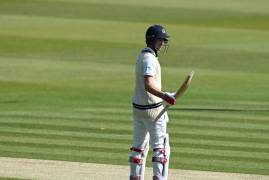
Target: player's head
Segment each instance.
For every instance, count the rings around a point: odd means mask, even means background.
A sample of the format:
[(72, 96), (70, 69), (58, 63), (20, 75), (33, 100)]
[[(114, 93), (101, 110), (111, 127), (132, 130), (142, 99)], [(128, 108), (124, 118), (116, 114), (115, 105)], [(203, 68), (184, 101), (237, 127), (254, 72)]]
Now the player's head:
[(164, 27), (160, 25), (151, 25), (146, 31), (146, 36), (145, 34), (146, 42), (147, 46), (154, 48), (157, 50), (161, 50), (160, 49), (164, 44), (165, 48), (165, 51), (168, 47), (169, 35), (167, 33)]

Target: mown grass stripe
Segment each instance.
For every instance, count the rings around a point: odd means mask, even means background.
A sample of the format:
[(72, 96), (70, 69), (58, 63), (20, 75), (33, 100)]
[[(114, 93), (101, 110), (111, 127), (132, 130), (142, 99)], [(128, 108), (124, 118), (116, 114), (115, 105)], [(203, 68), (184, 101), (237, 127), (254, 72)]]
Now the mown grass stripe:
[(219, 165), (220, 163), (209, 162), (205, 163), (201, 162), (191, 163), (190, 163), (189, 159), (188, 162), (183, 162), (179, 161), (176, 163), (175, 164), (174, 168), (192, 170), (201, 170), (208, 171), (225, 172), (244, 173), (250, 174), (254, 174), (269, 175), (268, 170), (269, 169), (262, 168), (258, 168), (252, 167), (252, 168), (233, 165), (226, 166), (220, 165)]
[(225, 118), (227, 120), (233, 121), (232, 120), (239, 121), (243, 120), (248, 121), (259, 121), (268, 122), (267, 115), (269, 113), (257, 113), (251, 114), (233, 113), (229, 113), (211, 112), (210, 113), (204, 112), (183, 112), (171, 111), (170, 113), (171, 117), (184, 117), (188, 118), (193, 117), (198, 120), (198, 119), (202, 119), (205, 120), (215, 118), (216, 120)]
[[(114, 157), (116, 158), (110, 157), (115, 161), (109, 162), (107, 158), (103, 157), (98, 157), (98, 159), (92, 158), (87, 157), (89, 156), (84, 156), (76, 154), (73, 155), (75, 156), (66, 156), (62, 154), (54, 154), (42, 153), (20, 152), (6, 151), (0, 150), (0, 155), (3, 156), (3, 155), (13, 157), (33, 158), (38, 159), (44, 159), (51, 160), (49, 159), (68, 161), (72, 161), (77, 162), (75, 161), (84, 162), (109, 163), (110, 164), (121, 164), (127, 165), (129, 164), (127, 160), (125, 158), (125, 160), (121, 157)], [(218, 165), (221, 163), (211, 163), (207, 162), (203, 163), (204, 162), (194, 163), (190, 163), (191, 161), (186, 162), (182, 163), (179, 159), (177, 163), (173, 163), (171, 164), (171, 168), (187, 169), (200, 170), (209, 170), (223, 172), (236, 172), (247, 173), (256, 174), (257, 172), (260, 174), (269, 175), (268, 170), (269, 169), (257, 168), (251, 168), (239, 166), (231, 165), (230, 166)], [(151, 165), (150, 161), (147, 166)], [(119, 163), (121, 159), (122, 161), (123, 162)], [(174, 160), (176, 159), (172, 159), (170, 160)]]
[(173, 107), (172, 108), (168, 110), (172, 111), (180, 111), (193, 112), (191, 111), (198, 112), (216, 112), (229, 113), (233, 113), (240, 112), (238, 113), (245, 112), (264, 112), (268, 113), (269, 111), (269, 109), (263, 108), (257, 109), (259, 108), (254, 109), (250, 109), (246, 108), (245, 109), (241, 108), (229, 108), (225, 107), (221, 108), (211, 108), (213, 107), (200, 108), (194, 107), (196, 108), (188, 107), (183, 107), (179, 108)]
[(171, 162), (177, 162), (189, 164), (193, 163), (194, 164), (214, 165), (214, 164), (216, 165), (226, 167), (224, 166), (232, 167), (236, 168), (236, 167), (252, 169), (269, 169), (268, 163), (254, 162), (244, 162), (238, 161), (220, 160), (216, 160), (208, 159), (210, 160), (202, 159), (197, 159), (193, 158), (193, 159), (182, 157), (175, 157), (174, 155), (173, 160), (171, 157)]
[[(178, 132), (183, 133), (187, 133), (191, 130), (192, 133), (199, 133), (205, 135), (212, 135), (219, 134), (220, 132), (224, 135), (222, 136), (246, 137), (250, 137), (255, 138), (255, 137), (259, 138), (261, 134), (261, 132), (254, 131), (246, 131), (242, 132), (234, 131), (233, 132), (224, 130), (215, 129), (200, 128), (196, 128), (194, 129), (190, 127), (188, 128), (180, 126), (175, 127), (173, 124), (169, 124), (169, 131), (172, 133), (176, 133)], [(111, 125), (111, 124), (100, 121), (102, 120), (96, 122), (92, 121), (85, 121), (85, 124), (81, 123), (80, 122), (75, 120), (66, 122), (63, 120), (45, 120), (43, 123), (43, 119), (38, 120), (32, 119), (26, 119), (22, 121), (26, 124), (41, 124), (58, 125), (56, 126), (64, 125), (68, 125), (77, 127), (79, 124), (79, 126), (95, 128), (103, 128), (103, 130), (107, 128), (110, 129)], [(115, 124), (119, 125), (117, 127), (118, 130), (123, 129), (123, 130), (132, 128), (131, 127), (131, 121), (128, 123), (118, 124), (117, 122), (113, 123), (112, 123), (114, 127)], [(0, 121), (5, 122), (10, 122), (8, 123), (15, 122), (21, 122), (21, 120), (19, 119), (10, 119), (12, 120), (5, 119), (1, 120), (0, 118)], [(268, 136), (265, 133), (264, 136)]]
[(258, 147), (265, 148), (265, 149), (269, 148), (269, 144), (254, 142), (243, 142), (245, 141), (238, 142), (226, 141), (222, 141), (206, 139), (201, 139), (183, 138), (178, 138), (170, 137), (170, 142), (173, 143), (186, 143), (197, 144), (214, 145), (212, 146), (216, 145), (219, 146), (217, 145), (223, 146), (221, 145), (227, 146), (244, 147), (248, 148), (249, 147)]
[(65, 125), (58, 125), (40, 124), (32, 124), (20, 123), (16, 123), (0, 122), (0, 126), (5, 127), (18, 127), (26, 129), (36, 129), (34, 128), (42, 129), (57, 130), (61, 131), (62, 130), (66, 131), (83, 132), (93, 132), (97, 133), (116, 134), (130, 134), (131, 132), (130, 130), (126, 130), (110, 129), (106, 128), (106, 129), (95, 128), (87, 127), (81, 127), (83, 126), (78, 127)]
[[(212, 9), (200, 9), (182, 8), (154, 7), (155, 11), (161, 13), (152, 13), (152, 7), (148, 7), (136, 5), (111, 4), (99, 3), (87, 3), (79, 2), (81, 3), (65, 2), (39, 2), (27, 0), (26, 2), (22, 3), (19, 1), (12, 1), (2, 0), (1, 14), (8, 14), (27, 15), (31, 16), (36, 15), (36, 16), (55, 17), (79, 19), (94, 19), (110, 21), (114, 20), (127, 22), (153, 22), (156, 18), (160, 22), (164, 23), (181, 24), (185, 24), (198, 26), (217, 27), (226, 27), (258, 29), (268, 29), (267, 23), (265, 23), (268, 18), (268, 14), (250, 13), (231, 11), (223, 11)], [(110, 12), (111, 9), (115, 10), (113, 14), (104, 12)], [(100, 14), (100, 10), (105, 13)], [(193, 14), (198, 14), (201, 16), (196, 16)], [(75, 8), (78, 11), (74, 11)]]
[(194, 148), (180, 147), (172, 147), (172, 153), (189, 153), (206, 155), (210, 155), (215, 156), (213, 155), (220, 156), (231, 156), (231, 157), (235, 156), (239, 158), (244, 158), (248, 157), (257, 158), (259, 159), (260, 158), (262, 159), (266, 157), (269, 157), (269, 153), (253, 152), (236, 151), (230, 150), (225, 150), (207, 149)]
[(231, 146), (225, 145), (219, 145), (205, 144), (187, 143), (175, 142), (171, 142), (171, 147), (174, 147), (183, 148), (181, 147), (188, 148), (211, 150), (227, 150), (231, 151), (246, 152), (256, 152), (265, 153), (269, 153), (269, 147), (267, 148), (255, 147), (251, 147), (235, 146), (229, 145)]
[[(189, 152), (193, 151), (194, 152), (204, 150), (205, 150), (211, 153), (209, 154), (220, 153), (225, 152), (225, 154), (237, 154), (235, 153), (240, 152), (242, 153), (237, 156), (249, 156), (246, 154), (250, 152), (253, 153), (252, 156), (257, 157), (261, 155), (263, 154), (258, 154), (254, 151), (251, 151), (247, 148), (240, 148), (240, 150), (236, 150), (231, 146), (230, 145), (229, 149), (225, 148), (221, 149), (213, 148), (216, 146), (210, 146), (210, 148), (209, 148), (195, 144), (197, 146), (190, 146), (192, 147), (182, 145), (180, 146), (176, 146), (173, 142), (172, 144), (172, 150), (176, 152)], [(2, 136), (1, 140), (4, 141), (11, 141), (15, 143), (16, 142), (24, 142), (28, 143), (29, 142), (33, 143), (54, 144), (65, 145), (67, 144), (72, 145), (76, 145), (80, 147), (83, 146), (88, 146), (93, 142), (95, 141), (90, 141), (70, 140), (66, 139), (62, 140), (56, 139), (38, 138), (30, 137), (32, 138), (27, 137), (7, 136)], [(126, 145), (126, 143), (124, 143), (119, 140), (118, 143), (112, 143), (108, 141), (100, 141), (102, 142), (97, 141), (94, 143), (96, 148), (97, 147), (111, 147), (109, 148), (117, 147), (121, 147)], [(267, 152), (261, 152), (261, 149), (257, 149), (260, 151), (257, 153), (269, 153), (267, 148)], [(264, 155), (265, 157), (268, 155)]]
[[(241, 136), (243, 133), (249, 137), (257, 137), (261, 135), (266, 136), (269, 134), (269, 128), (267, 131), (267, 127), (257, 126), (259, 127), (248, 127), (244, 128), (225, 125), (226, 126), (216, 125), (206, 125), (202, 124), (198, 125), (186, 124), (176, 124), (178, 125), (170, 124), (169, 127), (169, 131), (173, 133), (182, 132), (186, 132), (190, 130), (195, 133), (210, 134), (215, 135), (217, 131), (222, 133), (227, 136)], [(50, 125), (61, 126), (65, 127), (66, 125), (76, 127), (81, 127), (102, 128), (103, 130), (108, 129), (115, 124), (117, 124), (117, 130), (130, 130), (132, 122), (130, 121), (128, 122), (122, 121), (122, 123), (118, 123), (119, 120), (105, 121), (93, 118), (93, 119), (90, 118), (86, 120), (81, 122), (75, 119), (71, 120), (65, 121), (65, 119), (59, 119), (55, 120), (51, 119), (26, 119), (22, 120), (18, 119), (10, 119), (8, 118), (0, 120), (1, 123), (15, 123), (13, 124), (24, 122), (25, 125), (29, 124)]]
[[(58, 148), (53, 145), (57, 144), (65, 147), (67, 144), (70, 148), (67, 147), (66, 150), (74, 150), (73, 146), (77, 146), (79, 150), (83, 151), (87, 151), (87, 148), (92, 148), (90, 147), (98, 148), (102, 148), (117, 149), (120, 147), (126, 150), (124, 151), (128, 153), (129, 146), (123, 143), (119, 143), (115, 144), (116, 143), (97, 142), (93, 143), (89, 142), (74, 141), (66, 140), (44, 139), (29, 138), (19, 137), (6, 137), (2, 136), (1, 139), (2, 143), (7, 141), (16, 144), (16, 142), (23, 143), (29, 143), (50, 145), (55, 148), (57, 149)], [(181, 153), (189, 152), (194, 153), (198, 153), (214, 155), (221, 155), (225, 154), (227, 156), (248, 157), (262, 158), (267, 157), (269, 153), (253, 152), (249, 152), (239, 151), (241, 152), (230, 150), (223, 150), (209, 149), (205, 149), (198, 147), (195, 148), (181, 147), (172, 146), (172, 152)]]
[[(88, 138), (98, 138), (95, 140), (100, 141), (102, 141), (102, 139), (109, 140), (115, 139), (115, 141), (121, 140), (129, 144), (131, 142), (132, 136), (131, 134), (127, 135), (121, 135), (123, 134), (118, 135), (114, 133), (112, 137), (111, 134), (102, 133), (86, 132), (72, 132), (62, 130), (60, 131), (56, 130), (40, 129), (26, 129), (7, 127), (3, 127), (5, 128), (0, 128), (0, 132), (2, 132), (4, 136), (6, 132), (8, 136), (12, 136), (13, 132), (16, 136), (16, 134), (28, 137), (32, 137), (31, 133), (35, 137), (41, 137), (39, 138), (46, 137), (51, 138), (54, 136), (61, 139), (70, 138), (70, 140), (74, 139), (75, 140), (88, 141)], [(195, 139), (186, 137), (182, 138), (178, 138), (173, 136), (173, 132), (171, 135), (170, 133), (170, 142), (173, 143), (191, 143), (196, 144), (219, 145), (236, 146), (243, 147), (256, 147), (269, 148), (268, 144), (261, 143), (257, 142), (243, 142), (245, 141), (238, 142), (218, 140), (204, 139)], [(236, 138), (241, 136), (227, 136)], [(191, 133), (197, 134), (197, 132), (193, 132)], [(215, 136), (215, 134), (211, 134), (211, 136)], [(198, 134), (202, 134), (200, 133), (198, 132)], [(258, 139), (261, 137), (257, 137)]]
[(208, 124), (228, 124), (240, 126), (240, 125), (247, 126), (265, 126), (269, 127), (269, 123), (267, 119), (258, 115), (255, 116), (257, 117), (248, 117), (250, 118), (238, 117), (238, 118), (234, 116), (232, 117), (227, 117), (226, 115), (220, 116), (222, 117), (212, 115), (212, 116), (205, 117), (193, 115), (188, 116), (180, 115), (170, 115), (171, 123), (174, 124), (179, 124), (183, 122), (185, 123)]
[(75, 137), (86, 137), (84, 138), (91, 137), (103, 138), (114, 139), (120, 139), (129, 140), (132, 138), (132, 134), (125, 135), (121, 134), (113, 134), (113, 136), (111, 136), (111, 134), (102, 133), (88, 132), (81, 132), (77, 131), (77, 132), (72, 131), (68, 131), (60, 130), (62, 131), (57, 130), (41, 129), (28, 129), (8, 127), (0, 127), (0, 132), (6, 133), (6, 132), (10, 134), (15, 133), (21, 133), (43, 135), (43, 134), (48, 135), (54, 135), (65, 136), (70, 137), (68, 136)]
[[(87, 135), (87, 134), (79, 136), (62, 135), (56, 134), (52, 134), (28, 133), (16, 132), (4, 131), (0, 131), (0, 136), (5, 137), (12, 137), (31, 138), (40, 139), (40, 141), (48, 139), (71, 141), (86, 142), (96, 142), (100, 143), (101, 142), (115, 144), (131, 144), (131, 139), (114, 138), (94, 137)], [(226, 145), (221, 145), (209, 144), (203, 143), (205, 144), (197, 143), (192, 143), (192, 140), (188, 143), (178, 142), (174, 140), (170, 141), (173, 148), (177, 147), (182, 148), (180, 147), (189, 148), (195, 148), (211, 150), (228, 150), (233, 151), (250, 152), (254, 152), (269, 153), (269, 146), (268, 148), (262, 147), (254, 147)]]
[(201, 123), (205, 122), (206, 123), (217, 123), (221, 122), (223, 123), (238, 124), (236, 123), (248, 124), (267, 125), (269, 125), (269, 121), (265, 119), (259, 119), (256, 114), (256, 117), (250, 117), (246, 118), (242, 117), (229, 117), (225, 116), (221, 117), (215, 116), (214, 115), (206, 117), (193, 115), (176, 115), (172, 113), (170, 113), (170, 117), (173, 121), (170, 123), (176, 124), (181, 122), (187, 120), (191, 123), (195, 122)]
[[(113, 114), (101, 112), (97, 112), (99, 113), (93, 113), (86, 115), (84, 115), (84, 118), (82, 115), (78, 116), (71, 116), (73, 115), (68, 116), (50, 115), (46, 115), (22, 114), (0, 114), (0, 118), (21, 119), (33, 119), (52, 120), (58, 119), (61, 120), (67, 120), (65, 121), (72, 120), (70, 121), (75, 120), (84, 122), (84, 121), (88, 122), (90, 120), (102, 120), (108, 122), (112, 121), (113, 122), (118, 121), (119, 123), (123, 123), (130, 122), (131, 118), (131, 113), (130, 115), (120, 114)], [(113, 116), (116, 115), (118, 116)]]
[(45, 147), (31, 146), (23, 145), (20, 147), (21, 146), (16, 146), (15, 142), (14, 145), (10, 144), (0, 144), (1, 151), (2, 150), (6, 151), (23, 152), (41, 153), (54, 154), (63, 154), (67, 156), (72, 156), (77, 154), (90, 157), (93, 156), (97, 157), (97, 156), (101, 157), (105, 155), (106, 153), (107, 157), (112, 156), (116, 157), (115, 156), (119, 157), (124, 154), (125, 154), (125, 158), (129, 156), (128, 155), (129, 151), (119, 153), (107, 150), (113, 148), (108, 148), (98, 147), (98, 148), (103, 151), (95, 151), (83, 150), (75, 149), (69, 148), (71, 149), (65, 148), (54, 148), (49, 146)]
[[(48, 126), (60, 127), (61, 125), (64, 129), (67, 127), (78, 128), (78, 129), (82, 128), (84, 129), (88, 127), (94, 129), (94, 128), (99, 129), (105, 131), (111, 129), (112, 131), (111, 127), (115, 128), (115, 130), (119, 130), (119, 131), (123, 130), (123, 131), (127, 130), (131, 130), (131, 123), (118, 124), (116, 123), (108, 123), (100, 121), (101, 122), (91, 122), (91, 121), (83, 123), (74, 121), (67, 123), (63, 121), (59, 120), (51, 121), (47, 122), (42, 120), (38, 121), (33, 119), (29, 119), (22, 121), (18, 119), (14, 119), (8, 120), (4, 119), (6, 120), (0, 120), (0, 123), (13, 123), (14, 125), (23, 122), (25, 126), (31, 125)], [(115, 126), (116, 124), (117, 126), (117, 127)]]
[[(81, 153), (82, 151), (87, 152), (102, 152), (117, 153), (122, 154), (127, 153), (126, 149), (118, 148), (95, 147), (93, 146), (79, 146), (67, 145), (51, 144), (23, 142), (1, 141), (0, 142), (0, 146), (19, 147), (21, 149), (25, 147), (33, 149), (39, 149), (39, 151), (43, 149), (48, 149), (51, 151), (55, 150), (60, 151), (78, 151)], [(221, 160), (232, 161), (239, 162), (237, 161), (244, 162), (265, 163), (269, 163), (269, 159), (257, 157), (244, 157), (232, 155), (225, 155), (211, 154), (197, 153), (177, 152), (173, 152), (174, 157), (181, 157), (193, 159), (217, 160)]]
[[(115, 156), (111, 155), (111, 156), (112, 157), (108, 158), (102, 154), (103, 155), (100, 155), (88, 153), (88, 155), (83, 155), (79, 153), (68, 155), (61, 153), (54, 153), (30, 152), (22, 151), (4, 150), (0, 150), (0, 156), (10, 157), (27, 158), (35, 159), (54, 160), (70, 161), (77, 162), (88, 162), (97, 163), (114, 164), (122, 165), (123, 164), (127, 165), (128, 164), (128, 158), (127, 158), (120, 156)], [(112, 159), (112, 163), (111, 162)]]
[[(38, 115), (0, 115), (0, 118), (11, 119), (26, 119), (27, 121), (31, 121), (31, 119), (46, 121), (51, 121), (60, 120), (70, 122), (70, 121), (83, 122), (90, 122), (103, 123), (101, 122), (112, 123), (125, 124), (129, 122), (131, 124), (132, 120), (131, 119), (131, 115), (121, 116), (122, 115), (113, 116), (109, 114), (105, 114), (100, 112), (98, 115), (89, 115), (86, 117), (80, 117), (72, 116), (74, 117), (66, 116), (60, 116), (42, 115), (44, 116)], [(174, 117), (172, 122), (169, 122), (174, 126), (180, 127), (184, 128), (184, 125), (193, 124), (194, 124), (195, 121), (196, 126), (200, 125), (201, 126), (206, 126), (210, 128), (211, 124), (218, 124), (218, 126), (231, 126), (235, 127), (239, 126), (241, 127), (243, 126), (248, 128), (248, 130), (252, 128), (255, 129), (261, 128), (266, 129), (267, 127), (263, 125), (268, 125), (268, 129), (269, 131), (269, 121), (246, 121), (242, 119), (242, 120), (235, 121), (231, 120), (231, 121), (224, 119), (220, 120), (216, 120), (216, 118), (209, 119), (207, 118), (202, 118), (204, 119), (199, 118), (197, 119), (193, 117), (188, 117), (188, 119), (181, 117), (178, 121), (177, 119), (179, 118)], [(258, 126), (251, 126), (249, 125), (254, 124)]]
[(181, 157), (193, 159), (197, 159), (214, 160), (223, 160), (232, 161), (239, 162), (237, 161), (243, 162), (247, 162), (264, 163), (269, 163), (269, 159), (267, 158), (248, 157), (241, 157), (235, 156), (229, 155), (231, 156), (223, 155), (214, 155), (210, 154), (194, 153), (189, 153), (185, 152), (183, 153), (177, 152), (173, 152), (174, 156), (179, 157)]
[(51, 144), (43, 143), (38, 143), (24, 142), (20, 142), (6, 141), (0, 140), (0, 145), (4, 146), (21, 147), (21, 148), (24, 147), (36, 148), (43, 149), (43, 148), (48, 149), (69, 150), (85, 151), (92, 152), (102, 152), (121, 153), (126, 153), (127, 151), (127, 150), (123, 148), (119, 148), (113, 147), (114, 148), (104, 147), (85, 146), (79, 145), (71, 145), (65, 144), (67, 145), (61, 144), (57, 144), (49, 143)]
[(175, 131), (175, 130), (180, 128), (185, 129), (195, 129), (202, 130), (200, 129), (207, 130), (216, 130), (230, 132), (251, 132), (265, 134), (269, 134), (269, 129), (263, 129), (259, 128), (255, 129), (253, 128), (249, 128), (231, 127), (226, 127), (214, 125), (205, 125), (187, 124), (179, 124), (177, 125), (173, 125), (170, 129), (172, 130), (170, 131)]
[[(117, 153), (108, 151), (104, 152), (94, 151), (66, 149), (50, 148), (42, 147), (44, 148), (37, 147), (33, 147), (23, 146), (19, 147), (19, 146), (0, 145), (0, 151), (8, 151), (17, 154), (23, 153), (34, 154), (39, 153), (37, 154), (42, 154), (50, 156), (51, 155), (61, 156), (67, 158), (71, 157), (75, 159), (81, 157), (83, 157), (91, 161), (93, 161), (99, 159), (105, 159), (109, 160), (110, 159), (122, 161), (128, 161), (128, 157), (129, 151), (127, 151), (124, 153)], [(78, 159), (75, 161), (79, 161)], [(106, 154), (105, 156), (103, 155)]]
[(126, 143), (126, 144), (130, 143), (130, 140), (129, 140), (118, 138), (111, 137), (111, 138), (92, 137), (87, 134), (79, 136), (69, 135), (50, 134), (46, 133), (41, 133), (43, 134), (37, 133), (30, 133), (14, 132), (4, 131), (0, 131), (0, 136), (13, 137), (35, 138), (38, 139), (47, 139), (66, 140), (74, 141), (89, 142), (104, 142), (108, 143), (119, 144)]
[(21, 119), (26, 122), (38, 121), (47, 122), (57, 122), (57, 119), (59, 123), (60, 122), (65, 123), (63, 122), (70, 123), (74, 122), (81, 123), (81, 122), (88, 123), (90, 122), (95, 123), (101, 123), (103, 122), (108, 123), (112, 123), (125, 124), (129, 122), (131, 124), (132, 121), (131, 120), (130, 116), (126, 117), (128, 116), (121, 117), (121, 116), (102, 115), (96, 116), (89, 115), (89, 116), (84, 118), (82, 117), (70, 117), (66, 116), (64, 117), (54, 116), (56, 117), (50, 116), (30, 116), (32, 115), (27, 116), (15, 115), (17, 116), (9, 115), (6, 116), (0, 115), (0, 118), (4, 118), (5, 120), (18, 121)]
[[(132, 132), (131, 130), (127, 130), (109, 129), (108, 128), (104, 129), (87, 127), (77, 127), (62, 125), (59, 126), (55, 125), (35, 124), (15, 123), (0, 122), (0, 126), (5, 127), (14, 127), (18, 128), (18, 127), (26, 129), (37, 129), (35, 128), (42, 129), (56, 130), (63, 131), (86, 132), (102, 133), (109, 134), (117, 134), (119, 135), (124, 134), (128, 135)], [(178, 132), (176, 133), (171, 133), (171, 136), (178, 138), (183, 138), (202, 139), (217, 140), (222, 141), (243, 142), (250, 142), (265, 143), (269, 144), (269, 139), (264, 138), (260, 138), (240, 137), (231, 137), (216, 135), (215, 136), (211, 135), (196, 134), (186, 133), (182, 133)]]
[(186, 138), (192, 140), (190, 139), (199, 140), (211, 140), (222, 141), (239, 142), (248, 142), (255, 143), (269, 144), (269, 139), (265, 138), (260, 138), (242, 137), (235, 137), (237, 136), (231, 137), (219, 135), (205, 135), (201, 134), (183, 133), (178, 132), (176, 133), (171, 133), (171, 137), (172, 136), (176, 138)]
[[(1, 118), (11, 119), (15, 118), (24, 119), (41, 119), (44, 121), (54, 120), (57, 119), (57, 120), (70, 121), (77, 120), (75, 121), (87, 122), (91, 121), (92, 122), (99, 122), (104, 121), (108, 123), (112, 122), (116, 122), (122, 124), (126, 123), (127, 122), (131, 122), (131, 115), (122, 116), (119, 114), (116, 116), (112, 116), (111, 114), (107, 113), (98, 113), (98, 115), (94, 115), (90, 114), (86, 117), (80, 117), (72, 116), (74, 117), (66, 116), (62, 116), (40, 115), (25, 115), (21, 114), (21, 115), (16, 114), (4, 115), (5, 114), (0, 115)], [(239, 120), (231, 120), (223, 118), (224, 119), (212, 118), (214, 119), (208, 118), (203, 118), (199, 117), (197, 120), (195, 117), (190, 117), (189, 116), (188, 119), (180, 117), (178, 121), (177, 119), (176, 121), (177, 117), (171, 119), (175, 120), (170, 123), (174, 126), (182, 126), (183, 123), (193, 124), (195, 122), (196, 126), (198, 124), (197, 123), (205, 126), (205, 125), (213, 123), (215, 124), (217, 123), (221, 125), (225, 125), (227, 126), (231, 125), (235, 126), (250, 126), (247, 124), (254, 124), (261, 125), (262, 129), (267, 127), (263, 125), (269, 125), (269, 123), (269, 121), (264, 120), (264, 121), (247, 120), (243, 119)], [(261, 126), (257, 126), (257, 128), (259, 127)]]
[[(15, 142), (28, 143), (38, 143), (50, 145), (50, 144), (66, 145), (82, 147), (87, 147), (106, 148), (119, 148), (126, 149), (127, 152), (129, 150), (129, 146), (123, 143), (118, 143), (100, 142), (94, 142), (86, 141), (88, 142), (82, 141), (67, 140), (49, 139), (31, 138), (17, 137), (13, 137), (7, 136), (9, 137), (1, 136), (1, 141), (5, 142), (6, 141), (12, 142), (17, 143)], [(71, 149), (67, 149), (65, 150), (69, 150)]]
[[(122, 145), (123, 143), (128, 144), (130, 144), (131, 140), (124, 140), (118, 139), (118, 140), (107, 138), (95, 138), (97, 137), (92, 138), (92, 137), (84, 139), (83, 137), (76, 137), (75, 139), (71, 139), (67, 137), (63, 136), (59, 139), (57, 136), (53, 138), (53, 135), (49, 137), (47, 136), (43, 137), (45, 136), (37, 137), (41, 135), (39, 135), (31, 134), (31, 136), (21, 136), (21, 134), (12, 134), (8, 133), (8, 135), (0, 133), (0, 134), (3, 138), (6, 137), (12, 139), (12, 137), (19, 137), (26, 140), (29, 138), (39, 139), (39, 141), (48, 141), (55, 140), (70, 141), (72, 144), (74, 140), (75, 142), (73, 143), (78, 144), (78, 145), (84, 142), (88, 143), (89, 142), (94, 142), (98, 143), (103, 142), (106, 144), (117, 144)], [(172, 140), (171, 144), (174, 149), (187, 148), (191, 148), (195, 149), (197, 148), (207, 150), (227, 150), (231, 151), (252, 152), (262, 152), (267, 153), (269, 152), (269, 148), (257, 148), (241, 146), (233, 146), (229, 145), (223, 146), (224, 145), (219, 145), (192, 143), (181, 143), (173, 142)]]
[(269, 139), (267, 134), (264, 134), (252, 132), (229, 132), (222, 130), (223, 131), (219, 130), (209, 129), (208, 130), (204, 129), (189, 129), (179, 128), (177, 129), (169, 130), (170, 133), (179, 133), (177, 132), (184, 133), (190, 133), (191, 131), (191, 134), (198, 134), (212, 136), (218, 135), (220, 134), (225, 137), (243, 137), (254, 138), (265, 138)]
[[(243, 127), (231, 126), (230, 124), (226, 124), (225, 126), (221, 124), (220, 125), (200, 124), (192, 124), (178, 123), (173, 125), (170, 129), (172, 130), (171, 131), (183, 129), (187, 129), (208, 130), (232, 132), (242, 132), (264, 134), (269, 134), (269, 126), (268, 128), (263, 126), (253, 127), (247, 126), (249, 127)], [(118, 118), (106, 120), (103, 119), (109, 119), (105, 117), (100, 117), (100, 119), (95, 117), (93, 118), (82, 119), (78, 118), (77, 122), (76, 119), (71, 118), (69, 123), (68, 124), (72, 125), (79, 124), (80, 119), (81, 121), (87, 123), (87, 126), (94, 126), (98, 124), (100, 125), (109, 126), (110, 123), (115, 124), (113, 123), (117, 123), (119, 129), (130, 128), (131, 126), (131, 120), (129, 120), (129, 123), (125, 123), (128, 122), (124, 120), (122, 121)], [(49, 126), (50, 125), (56, 125), (67, 124), (64, 122), (66, 118), (61, 118), (56, 120), (48, 119), (39, 119), (39, 121), (38, 121), (34, 119), (30, 119), (26, 118), (24, 121), (25, 125), (27, 123), (31, 123), (35, 124), (38, 122), (45, 125), (48, 124), (44, 122), (49, 122)], [(15, 119), (7, 120), (8, 118), (1, 120), (4, 124), (5, 121), (17, 123), (18, 122), (22, 122), (18, 119)]]
[[(28, 129), (36, 129), (34, 128), (42, 129), (57, 130), (72, 131), (77, 132), (75, 131), (82, 132), (93, 132), (97, 133), (116, 134), (124, 134), (129, 135), (133, 131), (129, 130), (109, 129), (108, 128), (104, 129), (87, 127), (78, 127), (63, 125), (59, 125), (37, 124), (14, 123), (2, 122), (0, 122), (0, 126), (5, 127), (18, 127)], [(184, 137), (196, 139), (202, 139), (219, 140), (228, 141), (239, 142), (243, 141), (244, 142), (252, 142), (265, 143), (269, 143), (269, 139), (264, 138), (260, 138), (240, 137), (234, 137), (220, 136), (216, 135), (214, 136), (210, 135), (194, 134), (182, 133), (179, 132), (175, 133), (171, 133), (171, 137), (172, 136), (179, 138), (184, 138)]]

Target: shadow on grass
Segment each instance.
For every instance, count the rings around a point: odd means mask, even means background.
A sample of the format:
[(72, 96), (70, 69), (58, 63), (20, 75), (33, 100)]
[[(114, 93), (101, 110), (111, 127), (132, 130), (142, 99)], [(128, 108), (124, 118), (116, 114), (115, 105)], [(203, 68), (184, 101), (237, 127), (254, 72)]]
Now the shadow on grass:
[(5, 100), (7, 101), (4, 100), (2, 101), (0, 101), (0, 104), (13, 104), (27, 102), (24, 100)]
[(168, 110), (171, 111), (199, 111), (197, 112), (206, 111), (204, 112), (208, 111), (211, 112), (209, 111), (218, 112), (268, 112), (269, 114), (269, 109), (244, 109), (228, 108), (172, 108)]

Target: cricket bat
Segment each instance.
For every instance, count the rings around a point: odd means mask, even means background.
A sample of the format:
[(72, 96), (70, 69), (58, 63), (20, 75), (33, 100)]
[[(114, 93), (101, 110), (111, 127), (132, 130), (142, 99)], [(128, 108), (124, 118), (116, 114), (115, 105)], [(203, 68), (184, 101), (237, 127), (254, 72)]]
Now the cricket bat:
[[(194, 76), (194, 71), (191, 71), (186, 78), (180, 87), (176, 92), (175, 97), (177, 99), (181, 97), (189, 86), (192, 80), (193, 74)], [(167, 111), (170, 106), (171, 105), (166, 105), (164, 108), (158, 115), (155, 119), (156, 122), (166, 111)]]

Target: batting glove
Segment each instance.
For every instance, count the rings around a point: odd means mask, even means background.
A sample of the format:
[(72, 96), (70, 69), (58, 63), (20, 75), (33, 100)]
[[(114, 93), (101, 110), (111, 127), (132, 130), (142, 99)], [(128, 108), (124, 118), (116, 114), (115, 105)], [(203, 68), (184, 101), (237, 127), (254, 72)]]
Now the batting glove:
[(172, 93), (166, 92), (163, 97), (162, 99), (170, 105), (175, 105), (176, 104), (175, 93)]

